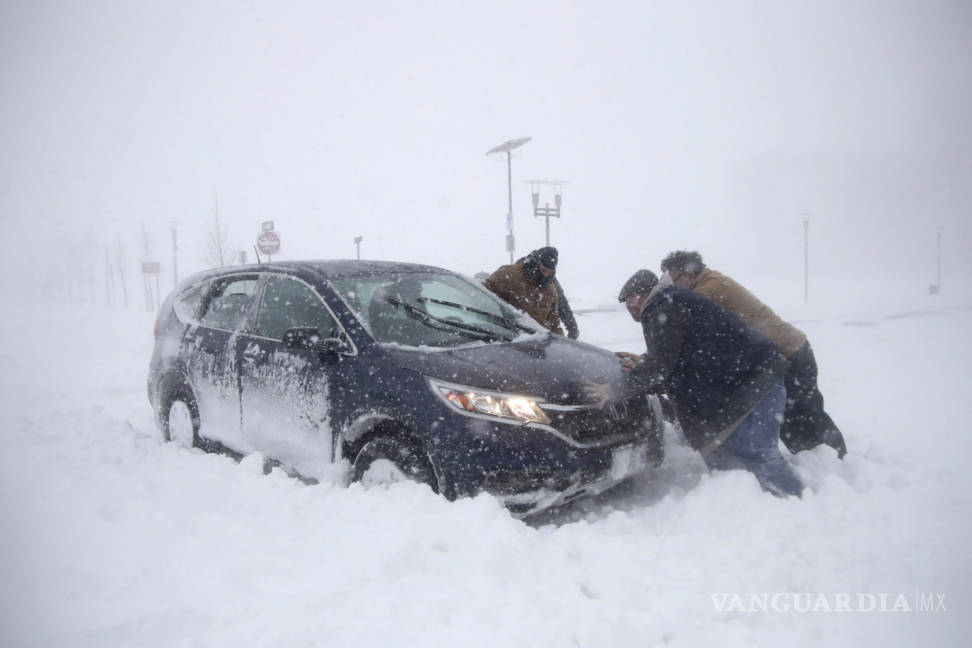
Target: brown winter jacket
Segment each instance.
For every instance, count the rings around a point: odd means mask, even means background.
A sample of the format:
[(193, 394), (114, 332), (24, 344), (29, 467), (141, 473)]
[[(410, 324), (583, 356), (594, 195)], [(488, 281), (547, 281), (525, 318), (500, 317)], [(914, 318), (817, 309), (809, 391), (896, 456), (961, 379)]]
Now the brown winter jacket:
[(780, 350), (784, 357), (789, 358), (802, 346), (806, 343), (807, 337), (803, 332), (783, 320), (745, 288), (730, 278), (716, 271), (707, 268), (698, 274), (692, 287), (693, 292), (706, 297), (720, 306), (736, 315), (747, 324), (769, 338)]
[(558, 310), (557, 292), (553, 279), (541, 288), (537, 287), (524, 272), (523, 262), (500, 267), (489, 277), (482, 282), (485, 287), (516, 308), (525, 312), (543, 326), (553, 332), (563, 335)]

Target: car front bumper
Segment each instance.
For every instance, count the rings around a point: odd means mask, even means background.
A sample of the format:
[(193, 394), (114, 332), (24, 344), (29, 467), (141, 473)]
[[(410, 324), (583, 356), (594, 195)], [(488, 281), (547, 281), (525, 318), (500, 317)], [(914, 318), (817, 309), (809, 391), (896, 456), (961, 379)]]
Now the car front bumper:
[(662, 459), (661, 445), (654, 442), (641, 441), (616, 447), (610, 450), (606, 460), (598, 462), (593, 466), (570, 473), (556, 472), (544, 475), (544, 471), (512, 471), (494, 472), (488, 475), (483, 485), (485, 490), (496, 497), (517, 517), (525, 517), (546, 509), (563, 505), (578, 498), (600, 494), (660, 463)]

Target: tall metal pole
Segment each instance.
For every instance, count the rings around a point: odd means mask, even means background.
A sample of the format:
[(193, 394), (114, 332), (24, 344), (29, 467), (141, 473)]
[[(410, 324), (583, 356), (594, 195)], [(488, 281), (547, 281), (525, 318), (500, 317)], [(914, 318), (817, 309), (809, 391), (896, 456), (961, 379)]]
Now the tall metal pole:
[[(508, 229), (508, 233), (512, 238), (513, 232), (513, 214), (512, 191), (511, 158), (511, 150), (507, 150), (508, 166), (508, 215), (507, 219)], [(515, 243), (511, 243), (509, 247), (510, 262), (512, 265), (513, 261)]]
[(805, 282), (804, 301), (808, 302), (808, 229), (809, 221), (807, 216), (805, 213), (803, 222), (804, 226), (804, 284)]
[(109, 257), (109, 253), (106, 249), (105, 254), (105, 267), (106, 289), (106, 305), (110, 306), (111, 305), (111, 267)]
[(941, 251), (942, 235), (940, 230), (937, 234), (937, 274), (936, 285), (938, 290), (941, 291)]
[(177, 253), (178, 249), (177, 240), (177, 231), (175, 222), (171, 223), (173, 266), (173, 288), (178, 284), (178, 268)]
[(507, 141), (487, 151), (487, 155), (503, 152), (507, 152), (508, 182), (508, 198), (507, 229), (506, 246), (510, 256), (510, 263), (512, 263), (514, 258), (515, 242), (513, 235), (513, 212), (512, 189), (512, 158), (511, 151), (530, 141), (531, 137), (522, 137)]
[[(560, 187), (565, 181), (529, 180), (531, 187), (531, 191), (534, 210), (534, 217), (542, 216), (545, 220), (545, 243), (549, 248), (550, 244), (550, 217), (561, 218), (562, 196)], [(543, 207), (539, 205), (541, 185), (553, 185), (555, 193), (555, 207), (552, 208), (549, 203), (545, 203)]]

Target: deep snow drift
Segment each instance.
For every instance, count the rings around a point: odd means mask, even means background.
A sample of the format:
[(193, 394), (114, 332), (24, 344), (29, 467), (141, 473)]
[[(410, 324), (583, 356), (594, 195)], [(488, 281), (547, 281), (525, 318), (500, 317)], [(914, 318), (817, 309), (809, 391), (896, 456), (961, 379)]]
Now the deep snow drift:
[[(850, 453), (842, 463), (828, 447), (801, 454), (794, 463), (810, 489), (802, 500), (779, 500), (761, 492), (754, 479), (742, 471), (706, 474), (698, 457), (671, 438), (666, 463), (627, 489), (527, 523), (515, 520), (489, 496), (450, 503), (411, 483), (367, 489), (327, 483), (309, 487), (276, 471), (265, 477), (258, 456), (241, 461), (161, 443), (145, 395), (145, 376), (152, 343), (152, 313), (45, 304), (5, 308), (0, 397), (5, 418), (0, 451), (0, 503), (4, 527), (0, 545), (0, 646), (474, 646), (963, 645), (972, 593), (969, 543), (972, 497), (969, 382), (972, 375), (972, 292), (958, 290), (933, 297), (897, 288), (894, 294), (828, 292), (808, 305), (765, 290), (756, 292), (809, 335), (818, 359), (828, 409), (845, 433)], [(616, 350), (641, 351), (640, 331), (622, 310), (580, 314), (582, 339)]]

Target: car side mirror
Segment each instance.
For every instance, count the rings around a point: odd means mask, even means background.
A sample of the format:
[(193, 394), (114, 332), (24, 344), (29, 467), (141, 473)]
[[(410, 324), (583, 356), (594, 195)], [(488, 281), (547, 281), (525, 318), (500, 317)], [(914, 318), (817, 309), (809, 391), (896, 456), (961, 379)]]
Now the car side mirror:
[(289, 328), (284, 334), (283, 341), (285, 347), (298, 350), (311, 350), (326, 353), (335, 353), (346, 349), (346, 345), (340, 338), (324, 338), (318, 328), (310, 327)]
[(337, 353), (347, 351), (349, 346), (341, 339), (331, 337), (333, 338), (326, 338), (319, 341), (316, 348), (323, 353)]

